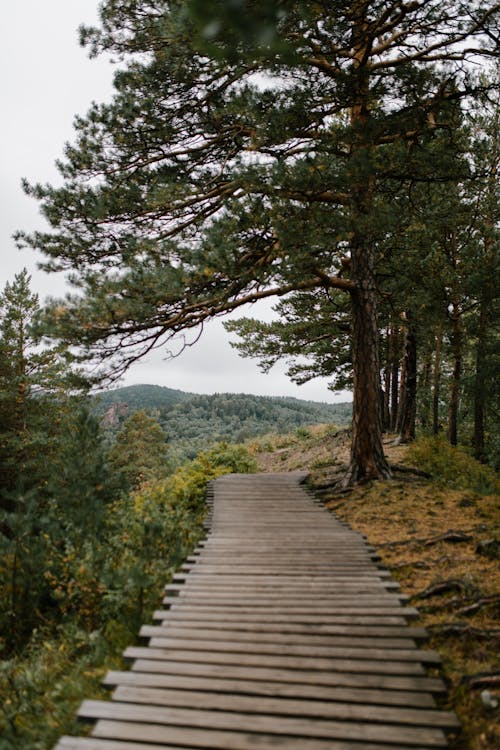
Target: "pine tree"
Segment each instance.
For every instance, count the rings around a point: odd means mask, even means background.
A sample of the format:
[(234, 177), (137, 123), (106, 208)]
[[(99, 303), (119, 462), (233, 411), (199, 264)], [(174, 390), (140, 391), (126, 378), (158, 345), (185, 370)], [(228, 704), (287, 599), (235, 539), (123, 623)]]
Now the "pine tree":
[[(75, 269), (81, 294), (51, 305), (47, 321), (61, 338), (83, 344), (88, 355), (103, 360), (118, 356), (117, 370), (180, 333), (199, 328), (205, 320), (263, 298), (314, 289), (341, 290), (350, 296), (354, 401), (351, 461), (345, 483), (390, 475), (381, 440), (381, 402), (377, 280), (378, 248), (392, 230), (397, 208), (393, 203), (394, 187), (454, 179), (453, 103), (470, 92), (466, 62), (495, 54), (498, 7), (493, 3), (447, 0), (408, 3), (361, 0), (328, 3), (296, 2), (269, 8), (263, 3), (240, 3), (246, 21), (235, 23), (228, 3), (208, 2), (203, 12), (211, 20), (201, 28), (185, 12), (191, 7), (200, 14), (200, 3), (152, 0), (109, 0), (101, 6), (102, 29), (83, 29), (82, 36), (95, 54), (104, 50), (130, 60), (115, 78), (116, 93), (111, 105), (94, 106), (86, 117), (76, 120), (80, 136), (60, 166), (64, 187), (26, 186), (27, 192), (39, 198), (54, 233), (37, 233), (26, 241), (46, 253), (48, 269)], [(350, 272), (341, 274), (346, 257)]]
[(123, 424), (109, 453), (109, 460), (111, 468), (122, 476), (128, 489), (136, 489), (146, 482), (163, 478), (168, 474), (168, 452), (166, 440), (166, 435), (156, 417), (149, 414), (142, 409), (133, 413)]
[(38, 297), (30, 291), (30, 278), (25, 269), (9, 282), (0, 296), (0, 555), (0, 627), (8, 648), (18, 645), (28, 636), (37, 618), (46, 605), (47, 583), (45, 577), (48, 561), (53, 551), (53, 546), (60, 538), (58, 516), (53, 513), (52, 474), (59, 461), (63, 426), (73, 406), (80, 379), (72, 373), (59, 347), (43, 347), (34, 327), (39, 308)]
[(84, 383), (69, 367), (66, 356), (61, 347), (41, 346), (40, 337), (35, 329), (36, 318), (40, 308), (37, 295), (30, 292), (30, 275), (24, 270), (16, 275), (12, 283), (7, 283), (0, 297), (0, 347), (1, 359), (0, 382), (0, 409), (3, 417), (0, 429), (0, 505), (9, 504), (5, 494), (20, 488), (24, 490), (36, 486), (42, 487), (46, 482), (48, 467), (47, 461), (53, 449), (58, 420), (64, 411), (64, 404), (70, 392), (76, 392)]
[(347, 297), (333, 289), (329, 294), (322, 290), (312, 292), (303, 292), (290, 295), (275, 305), (276, 320), (266, 323), (253, 318), (242, 318), (224, 323), (224, 327), (231, 333), (236, 333), (240, 340), (231, 343), (243, 357), (259, 358), (261, 370), (266, 374), (280, 359), (289, 362), (287, 374), (295, 383), (302, 384), (316, 377), (327, 377), (331, 379), (329, 388), (341, 390), (350, 388), (352, 384), (352, 365), (349, 341), (350, 335), (350, 324)]

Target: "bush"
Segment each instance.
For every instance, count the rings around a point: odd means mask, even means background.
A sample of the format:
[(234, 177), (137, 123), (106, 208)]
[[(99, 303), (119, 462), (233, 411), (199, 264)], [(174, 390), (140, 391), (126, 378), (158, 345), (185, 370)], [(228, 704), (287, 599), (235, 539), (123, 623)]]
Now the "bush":
[(184, 502), (192, 512), (204, 514), (205, 510), (205, 498), (207, 482), (225, 474), (234, 473), (250, 473), (257, 470), (257, 465), (255, 460), (244, 446), (224, 443), (215, 444), (210, 450), (202, 452), (192, 461), (183, 465), (169, 478), (163, 484), (163, 490), (164, 496), (170, 496), (174, 502)]
[(88, 633), (73, 625), (67, 625), (55, 634), (36, 630), (22, 657), (0, 662), (0, 750), (45, 750), (53, 746), (63, 732), (78, 734), (80, 729), (76, 719), (76, 708), (83, 698), (91, 694), (104, 697), (104, 690), (99, 688), (103, 675), (107, 668), (120, 668), (121, 662), (116, 653), (111, 654), (109, 642), (99, 633)]
[(420, 438), (410, 446), (408, 457), (416, 466), (431, 474), (434, 480), (447, 487), (468, 490), (482, 494), (492, 494), (500, 490), (500, 483), (494, 470), (482, 464), (473, 458), (463, 449), (451, 446), (443, 436)]
[(52, 745), (62, 733), (76, 733), (75, 712), (82, 697), (97, 692), (100, 678), (107, 668), (117, 664), (121, 651), (135, 636), (140, 625), (157, 604), (164, 586), (204, 533), (203, 523), (207, 482), (221, 475), (234, 472), (243, 473), (256, 470), (255, 461), (244, 447), (221, 443), (182, 466), (169, 478), (146, 484), (130, 495), (125, 494), (104, 507), (99, 534), (91, 534), (88, 528), (86, 538), (78, 538), (78, 543), (55, 524), (57, 534), (40, 533), (32, 538), (44, 542), (43, 560), (36, 559), (43, 585), (44, 609), (44, 629), (35, 630), (20, 652), (4, 649), (0, 663), (0, 750), (44, 750)]

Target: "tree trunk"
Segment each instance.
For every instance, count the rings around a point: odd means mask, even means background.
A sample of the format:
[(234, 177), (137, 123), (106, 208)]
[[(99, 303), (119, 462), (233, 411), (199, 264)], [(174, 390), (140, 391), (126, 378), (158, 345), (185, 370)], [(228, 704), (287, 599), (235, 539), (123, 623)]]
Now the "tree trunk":
[(427, 351), (423, 364), (421, 382), (421, 408), (420, 421), (423, 431), (428, 434), (430, 425), (431, 385), (431, 352)]
[(407, 311), (406, 316), (407, 326), (405, 336), (402, 370), (402, 379), (403, 386), (400, 404), (400, 410), (398, 424), (399, 442), (403, 443), (412, 442), (415, 438), (416, 405), (417, 383), (417, 342), (415, 326), (411, 311)]
[(443, 333), (443, 326), (441, 322), (439, 324), (436, 336), (436, 344), (434, 361), (433, 380), (433, 435), (437, 435), (439, 431), (439, 404), (440, 390), (441, 368), (441, 357)]
[(388, 326), (386, 333), (385, 346), (385, 358), (383, 378), (384, 385), (383, 390), (383, 402), (382, 427), (384, 432), (390, 430), (390, 411), (391, 367), (391, 330)]
[(499, 155), (498, 145), (499, 135), (499, 109), (496, 109), (495, 126), (491, 159), (491, 171), (488, 181), (486, 211), (483, 244), (483, 264), (485, 271), (485, 281), (482, 285), (479, 312), (478, 332), (476, 354), (476, 367), (474, 387), (474, 422), (473, 445), (475, 459), (485, 461), (485, 434), (486, 380), (487, 352), (487, 339), (491, 313), (491, 304), (495, 298), (496, 288), (496, 280), (495, 269), (496, 255), (495, 244), (493, 240), (495, 222), (494, 213), (496, 205)]
[(353, 391), (353, 421), (350, 465), (343, 485), (354, 484), (372, 479), (387, 478), (391, 475), (384, 453), (382, 443), (382, 425), (378, 343), (378, 331), (376, 309), (376, 293), (374, 279), (374, 252), (360, 243), (360, 247), (353, 247), (351, 255), (353, 278), (357, 283), (357, 288), (351, 293), (352, 307), (352, 353), (354, 386)]
[(375, 170), (373, 164), (373, 144), (370, 140), (370, 73), (366, 66), (367, 53), (371, 40), (366, 16), (368, 4), (360, 0), (353, 0), (352, 7), (354, 21), (352, 33), (352, 49), (355, 74), (350, 94), (351, 98), (350, 122), (352, 130), (352, 140), (349, 158), (350, 190), (350, 228), (351, 278), (356, 287), (351, 291), (352, 325), (353, 403), (352, 439), (350, 464), (344, 482), (345, 486), (373, 479), (386, 478), (391, 474), (382, 446), (382, 419), (375, 272), (376, 255), (373, 237), (373, 197), (375, 185)]
[(485, 382), (486, 350), (486, 340), (488, 331), (489, 315), (488, 306), (487, 302), (483, 299), (480, 305), (480, 309), (478, 338), (476, 352), (476, 367), (474, 387), (474, 424), (473, 441), (474, 457), (481, 461), (485, 461), (485, 439), (484, 420), (486, 395)]
[(450, 444), (456, 447), (458, 439), (458, 422), (460, 381), (462, 366), (462, 338), (460, 322), (460, 310), (457, 302), (454, 302), (451, 315), (452, 325), (453, 370), (450, 385), (450, 396), (449, 415), (448, 436)]
[(392, 432), (396, 432), (399, 397), (399, 336), (397, 328), (392, 328), (392, 351), (391, 388), (391, 421), (390, 428)]

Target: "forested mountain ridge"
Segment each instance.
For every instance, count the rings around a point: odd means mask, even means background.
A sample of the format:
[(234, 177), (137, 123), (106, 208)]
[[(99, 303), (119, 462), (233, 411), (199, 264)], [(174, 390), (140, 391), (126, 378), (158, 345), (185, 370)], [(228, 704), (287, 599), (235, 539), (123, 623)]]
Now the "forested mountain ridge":
[(195, 394), (152, 384), (141, 384), (121, 387), (113, 390), (103, 391), (96, 396), (95, 405), (95, 409), (97, 413), (105, 413), (111, 404), (127, 404), (130, 410), (141, 409), (160, 409), (167, 408), (181, 402), (186, 401), (193, 397)]
[(168, 441), (174, 452), (182, 457), (191, 457), (208, 444), (219, 441), (240, 441), (269, 432), (289, 431), (304, 426), (328, 422), (345, 425), (351, 420), (351, 403), (332, 404), (302, 400), (290, 397), (274, 397), (227, 393), (207, 395), (186, 393), (159, 386), (136, 385), (118, 389), (99, 395), (96, 405), (97, 413), (104, 414), (108, 425), (115, 428), (125, 418), (139, 409), (157, 413), (159, 421), (166, 433)]

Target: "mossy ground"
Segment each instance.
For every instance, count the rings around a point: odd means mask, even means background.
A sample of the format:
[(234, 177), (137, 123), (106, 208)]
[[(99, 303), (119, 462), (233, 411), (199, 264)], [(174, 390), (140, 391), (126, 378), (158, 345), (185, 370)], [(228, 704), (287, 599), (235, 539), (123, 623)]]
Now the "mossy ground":
[[(447, 465), (447, 471), (439, 474), (438, 445), (419, 446), (419, 450), (433, 460), (435, 474), (432, 479), (395, 470), (393, 480), (365, 484), (347, 492), (336, 491), (331, 485), (345, 470), (348, 461), (349, 439), (345, 432), (327, 427), (310, 429), (308, 436), (297, 434), (288, 438), (269, 438), (254, 452), (261, 471), (310, 470), (310, 485), (318, 492), (327, 507), (356, 530), (366, 535), (420, 613), (420, 623), (432, 633), (428, 646), (439, 651), (443, 660), (442, 675), (449, 689), (447, 705), (457, 713), (462, 724), (461, 736), (451, 739), (453, 750), (496, 750), (500, 745), (500, 708), (487, 707), (480, 693), (485, 689), (500, 702), (500, 678), (478, 687), (471, 687), (467, 679), (479, 673), (499, 673), (500, 613), (500, 568), (498, 560), (478, 553), (478, 543), (499, 537), (499, 495), (493, 492), (495, 483), (491, 473), (482, 474), (480, 466), (463, 454), (442, 449)], [(415, 450), (405, 446), (394, 446), (388, 441), (386, 451), (391, 465), (411, 468)], [(455, 486), (467, 483), (467, 476), (471, 477), (476, 490)], [(433, 593), (431, 587), (447, 582), (448, 589)], [(456, 461), (456, 471), (449, 471), (449, 461)], [(462, 533), (437, 541), (451, 531)], [(487, 489), (488, 494), (476, 491), (481, 486)]]

